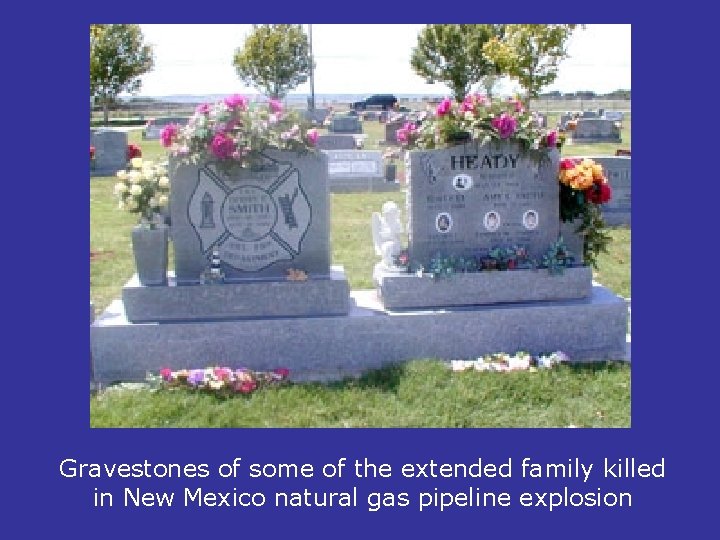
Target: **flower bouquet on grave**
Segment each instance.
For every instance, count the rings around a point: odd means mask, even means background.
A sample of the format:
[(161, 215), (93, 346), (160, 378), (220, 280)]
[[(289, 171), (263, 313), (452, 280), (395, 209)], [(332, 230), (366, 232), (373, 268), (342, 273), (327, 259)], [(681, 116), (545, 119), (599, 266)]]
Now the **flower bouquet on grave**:
[(236, 394), (249, 395), (260, 389), (287, 383), (290, 371), (286, 368), (278, 368), (269, 372), (255, 371), (244, 369), (233, 369), (226, 367), (211, 367), (204, 369), (185, 369), (174, 371), (168, 368), (162, 368), (157, 376), (149, 373), (146, 381), (160, 388), (182, 388), (211, 393), (218, 396), (227, 397)]
[(556, 131), (548, 131), (539, 127), (532, 114), (526, 110), (519, 99), (513, 98), (506, 101), (492, 100), (480, 94), (469, 94), (460, 102), (455, 102), (448, 98), (444, 99), (437, 107), (434, 114), (428, 114), (420, 126), (408, 122), (397, 133), (398, 141), (407, 148), (420, 148), (425, 149), (442, 148), (466, 142), (475, 141), (484, 144), (494, 140), (519, 142), (523, 150), (529, 153), (532, 158), (542, 159), (547, 149), (560, 147), (561, 142)]
[(612, 191), (601, 165), (588, 158), (580, 159), (565, 158), (561, 160), (558, 178), (560, 183), (560, 217), (563, 222), (570, 222), (579, 218), (580, 224), (576, 232), (584, 236), (583, 253), (584, 260), (596, 267), (598, 253), (606, 251), (610, 238), (604, 230), (605, 226), (600, 207), (611, 200)]
[(280, 101), (272, 99), (266, 104), (250, 103), (248, 99), (239, 95), (232, 95), (214, 104), (203, 104), (198, 107), (186, 126), (182, 127), (175, 124), (166, 125), (161, 134), (162, 145), (170, 150), (171, 155), (179, 158), (180, 163), (189, 164), (216, 163), (219, 168), (230, 175), (236, 168), (250, 168), (262, 161), (261, 154), (266, 149), (290, 150), (299, 153), (314, 151), (319, 134), (318, 130), (303, 122), (295, 111), (286, 111)]

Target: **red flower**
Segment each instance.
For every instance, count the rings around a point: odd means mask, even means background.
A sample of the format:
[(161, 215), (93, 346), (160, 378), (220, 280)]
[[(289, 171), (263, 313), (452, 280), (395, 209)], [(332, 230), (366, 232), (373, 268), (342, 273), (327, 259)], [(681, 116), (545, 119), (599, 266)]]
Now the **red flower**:
[(273, 374), (274, 373), (284, 379), (288, 377), (290, 372), (288, 368), (277, 368), (273, 370)]
[(94, 159), (95, 158), (95, 154), (96, 150), (94, 146), (91, 145), (90, 148), (90, 159)]
[(591, 187), (585, 190), (585, 194), (588, 201), (594, 204), (602, 204), (606, 203), (611, 199), (612, 193), (611, 187), (608, 183), (600, 181), (595, 181)]
[(234, 387), (235, 391), (244, 394), (249, 394), (253, 392), (257, 388), (257, 384), (253, 381), (244, 381), (240, 382), (237, 382)]
[(172, 372), (171, 369), (167, 368), (163, 368), (160, 370), (160, 374), (165, 381), (170, 381), (172, 376)]
[(576, 166), (577, 162), (574, 160), (570, 158), (565, 158), (561, 160), (560, 165), (560, 169), (563, 170), (568, 170), (572, 169)]
[(130, 160), (137, 157), (142, 157), (142, 152), (140, 147), (135, 144), (130, 143), (132, 144), (128, 144), (127, 149), (127, 160)]

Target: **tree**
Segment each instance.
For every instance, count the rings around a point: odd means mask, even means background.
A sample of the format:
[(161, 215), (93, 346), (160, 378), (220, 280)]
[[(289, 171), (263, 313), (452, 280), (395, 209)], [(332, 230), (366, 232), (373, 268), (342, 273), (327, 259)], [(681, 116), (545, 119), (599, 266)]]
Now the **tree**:
[(90, 95), (103, 105), (104, 123), (108, 124), (108, 107), (122, 91), (134, 93), (141, 88), (141, 75), (150, 71), (154, 64), (152, 46), (144, 44), (144, 38), (139, 25), (113, 24), (109, 25), (91, 25), (90, 32)]
[(253, 30), (246, 40), (243, 47), (236, 50), (233, 60), (233, 64), (240, 79), (245, 83), (256, 88), (264, 94), (272, 98), (281, 99), (292, 89), (307, 81), (312, 65), (307, 35), (304, 33), (301, 25), (273, 24), (269, 25), (253, 25)]
[(429, 83), (444, 82), (450, 87), (456, 100), (462, 101), (472, 85), (480, 81), (483, 76), (497, 74), (497, 69), (493, 61), (483, 54), (484, 45), (499, 34), (501, 25), (472, 25), (439, 24), (428, 25), (419, 33), (417, 46), (412, 50), (411, 65), (415, 72)]
[(496, 37), (487, 42), (483, 48), (483, 53), (497, 65), (501, 72), (516, 80), (526, 92), (525, 100), (527, 105), (530, 99), (538, 96), (542, 88), (556, 80), (559, 62), (567, 57), (566, 42), (577, 25), (554, 25), (522, 24), (520, 25), (505, 25), (502, 39)]

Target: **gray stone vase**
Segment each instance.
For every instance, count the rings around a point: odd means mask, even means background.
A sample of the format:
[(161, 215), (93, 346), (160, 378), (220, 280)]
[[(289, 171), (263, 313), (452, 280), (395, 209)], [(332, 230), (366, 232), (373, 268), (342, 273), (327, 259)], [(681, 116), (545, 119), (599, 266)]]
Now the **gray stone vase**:
[(152, 230), (149, 226), (140, 224), (135, 226), (132, 232), (132, 242), (136, 268), (140, 283), (145, 286), (154, 286), (167, 285), (168, 255), (168, 247), (169, 229), (165, 224), (156, 225)]

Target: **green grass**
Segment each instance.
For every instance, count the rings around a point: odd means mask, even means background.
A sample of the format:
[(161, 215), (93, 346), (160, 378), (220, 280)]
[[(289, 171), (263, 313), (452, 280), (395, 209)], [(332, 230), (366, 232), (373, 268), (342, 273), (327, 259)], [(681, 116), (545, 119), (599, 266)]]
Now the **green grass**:
[[(328, 384), (295, 384), (228, 399), (181, 390), (155, 392), (145, 389), (110, 388), (90, 398), (91, 423), (93, 427), (517, 427), (628, 427), (630, 423), (630, 366), (620, 363), (602, 363), (579, 366), (565, 366), (549, 371), (505, 373), (452, 372), (441, 362), (427, 359), (373, 371), (360, 379)], [(136, 218), (118, 209), (112, 192), (115, 181), (112, 177), (91, 179), (91, 297), (99, 314), (114, 299), (120, 296), (121, 287), (134, 271), (129, 237)], [(404, 209), (404, 193), (332, 194), (331, 243), (333, 263), (345, 266), (352, 289), (372, 288), (372, 268), (377, 258), (374, 253), (370, 228), (370, 215), (381, 208), (383, 201), (394, 200)], [(630, 297), (630, 230), (624, 226), (609, 230), (613, 239), (607, 254), (602, 254), (594, 278), (623, 296)], [(130, 131), (128, 141), (141, 145), (145, 159), (164, 159), (165, 152), (158, 141), (142, 141), (139, 131)], [(384, 137), (384, 124), (367, 122), (367, 149), (377, 149), (377, 140)], [(593, 155), (613, 154), (616, 146), (592, 145)]]
[(440, 362), (425, 360), (379, 370), (359, 379), (330, 384), (292, 384), (286, 387), (267, 389), (247, 397), (241, 396), (223, 399), (182, 389), (163, 391), (111, 389), (91, 399), (91, 427), (568, 427), (629, 427), (630, 391), (630, 367), (624, 364), (610, 363), (561, 367), (545, 371), (504, 373), (452, 372)]

